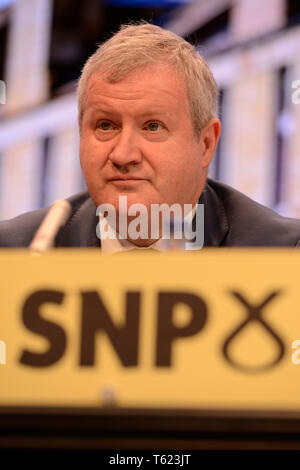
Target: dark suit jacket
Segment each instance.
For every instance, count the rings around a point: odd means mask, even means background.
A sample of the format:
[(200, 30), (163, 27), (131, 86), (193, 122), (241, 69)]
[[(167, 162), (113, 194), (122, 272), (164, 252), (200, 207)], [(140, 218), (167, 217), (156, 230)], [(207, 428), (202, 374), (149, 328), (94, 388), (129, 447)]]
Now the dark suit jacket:
[[(300, 220), (283, 217), (252, 200), (243, 194), (227, 185), (208, 179), (204, 190), (198, 202), (204, 204), (205, 221), (204, 232), (204, 246), (263, 246), (267, 247), (276, 246), (300, 246)], [(84, 191), (73, 196), (68, 199), (72, 206), (72, 213), (67, 223), (58, 233), (55, 245), (61, 247), (100, 247), (100, 242), (96, 234), (96, 226), (98, 222), (95, 205), (90, 197), (88, 192)], [(0, 247), (27, 247), (32, 239), (47, 211), (47, 208), (27, 213), (7, 221), (0, 222)]]

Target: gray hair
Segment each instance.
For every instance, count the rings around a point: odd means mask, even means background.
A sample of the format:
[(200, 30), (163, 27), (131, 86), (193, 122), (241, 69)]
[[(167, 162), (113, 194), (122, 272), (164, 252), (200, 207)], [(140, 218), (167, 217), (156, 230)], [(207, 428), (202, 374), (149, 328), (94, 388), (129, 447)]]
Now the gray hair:
[(87, 61), (82, 70), (77, 89), (79, 117), (80, 125), (82, 120), (86, 87), (90, 76), (96, 71), (102, 75), (104, 79), (111, 83), (118, 82), (136, 69), (145, 67), (151, 64), (157, 64), (172, 65), (182, 76), (186, 84), (189, 103), (189, 109), (196, 134), (198, 136), (208, 122), (218, 114), (217, 108), (218, 92), (217, 86), (213, 76), (206, 62), (191, 44), (175, 34), (159, 27), (145, 22), (141, 22), (137, 24), (122, 25), (119, 31), (107, 41), (100, 45), (96, 51)]

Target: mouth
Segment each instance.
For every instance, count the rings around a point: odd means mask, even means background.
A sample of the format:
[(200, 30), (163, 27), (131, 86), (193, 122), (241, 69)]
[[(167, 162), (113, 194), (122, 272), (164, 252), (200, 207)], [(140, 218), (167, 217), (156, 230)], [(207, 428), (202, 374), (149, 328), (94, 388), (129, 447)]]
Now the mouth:
[(134, 181), (146, 181), (146, 179), (145, 178), (141, 178), (130, 176), (132, 177), (114, 177), (109, 179), (109, 181), (119, 181), (123, 182)]
[(146, 180), (144, 179), (131, 178), (133, 179), (126, 178), (128, 179), (120, 178), (122, 179), (113, 179), (109, 181), (109, 183), (118, 188), (124, 190), (130, 190), (135, 189), (142, 185), (142, 184), (146, 182)]
[(128, 190), (139, 187), (139, 186), (147, 181), (145, 178), (129, 177), (115, 177), (108, 180), (109, 183), (119, 188), (123, 188), (123, 190), (128, 189)]

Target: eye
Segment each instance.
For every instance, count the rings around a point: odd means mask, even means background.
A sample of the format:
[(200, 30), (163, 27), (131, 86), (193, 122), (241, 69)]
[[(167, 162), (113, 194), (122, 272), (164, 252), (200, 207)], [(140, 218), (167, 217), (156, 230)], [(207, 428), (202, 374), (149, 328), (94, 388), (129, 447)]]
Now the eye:
[(152, 121), (146, 124), (146, 128), (152, 132), (158, 131), (162, 129), (163, 129), (163, 125), (156, 121)]
[(116, 128), (112, 123), (108, 121), (102, 120), (97, 123), (97, 128), (98, 128), (103, 131), (108, 131), (112, 130)]

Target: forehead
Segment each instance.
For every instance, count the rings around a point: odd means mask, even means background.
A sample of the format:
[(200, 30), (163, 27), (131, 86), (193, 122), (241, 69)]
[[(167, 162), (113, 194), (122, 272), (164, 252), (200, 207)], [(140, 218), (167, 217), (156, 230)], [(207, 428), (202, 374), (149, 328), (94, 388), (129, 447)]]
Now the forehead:
[(131, 71), (128, 75), (113, 83), (106, 79), (104, 75), (96, 71), (89, 78), (86, 89), (86, 107), (96, 107), (100, 104), (115, 104), (119, 106), (126, 104), (133, 106), (141, 106), (153, 104), (167, 109), (172, 108), (188, 107), (188, 100), (185, 82), (183, 78), (173, 66), (169, 65), (160, 65), (156, 64)]

